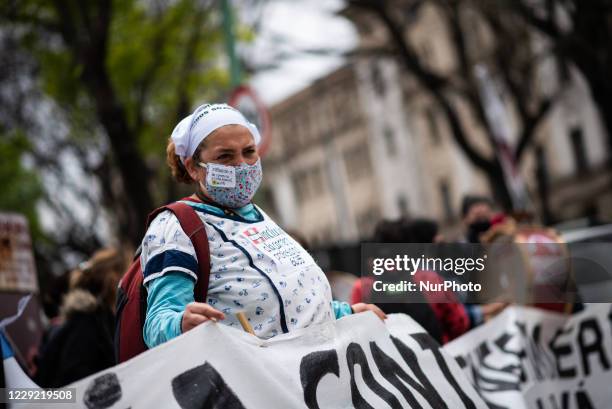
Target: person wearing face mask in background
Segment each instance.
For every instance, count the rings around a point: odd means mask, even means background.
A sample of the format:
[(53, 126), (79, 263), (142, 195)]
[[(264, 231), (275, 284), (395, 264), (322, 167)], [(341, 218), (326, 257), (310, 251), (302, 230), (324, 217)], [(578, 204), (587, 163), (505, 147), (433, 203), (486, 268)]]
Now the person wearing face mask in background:
[(464, 237), (460, 240), (461, 242), (476, 243), (480, 243), (479, 236), (486, 231), (491, 227), (491, 220), (494, 214), (493, 211), (493, 202), (488, 198), (483, 196), (467, 195), (462, 200), (461, 208), (462, 222), (464, 229)]
[(240, 329), (236, 313), (244, 313), (257, 337), (266, 338), (335, 319), (349, 314), (371, 310), (383, 320), (386, 316), (377, 306), (361, 303), (353, 305), (333, 301), (329, 284), (323, 272), (306, 251), (251, 201), (260, 184), (263, 174), (257, 148), (260, 138), (258, 130), (237, 110), (225, 104), (204, 104), (176, 125), (167, 147), (167, 160), (176, 181), (196, 185), (194, 195), (181, 200), (194, 209), (205, 227), (210, 249), (210, 279), (205, 303), (194, 302), (194, 288), (197, 280), (198, 262), (194, 248), (174, 214), (167, 210), (157, 215), (150, 225), (142, 242), (141, 263), (147, 295), (147, 306), (143, 334), (146, 345), (150, 348), (167, 341), (211, 319)]
[[(495, 216), (493, 209), (493, 201), (487, 197), (476, 195), (467, 195), (462, 198), (461, 208), (462, 222), (464, 229), (464, 235), (458, 241), (462, 243), (471, 243), (475, 244), (480, 243), (480, 239), (481, 235), (491, 228), (493, 220)], [(501, 312), (508, 304), (504, 302), (495, 302), (481, 305), (465, 303), (465, 305), (470, 321), (472, 327), (478, 326)]]
[[(398, 297), (389, 291), (377, 305), (386, 313), (403, 313), (408, 315), (423, 327), (432, 338), (443, 344), (462, 335), (470, 329), (470, 324), (466, 309), (457, 299), (453, 291), (448, 290), (443, 292), (431, 291), (424, 291), (412, 292), (408, 297), (404, 294)], [(396, 220), (384, 220), (378, 223), (371, 242), (388, 244), (395, 243), (440, 243), (445, 240), (439, 232), (438, 222), (427, 219), (414, 219), (408, 220), (403, 218)], [(372, 277), (363, 277), (354, 281), (351, 293), (351, 302), (355, 303), (371, 299), (372, 295)], [(420, 269), (409, 276), (411, 281), (417, 284), (421, 283), (440, 284), (444, 281), (435, 270)], [(388, 270), (387, 275), (398, 274)]]

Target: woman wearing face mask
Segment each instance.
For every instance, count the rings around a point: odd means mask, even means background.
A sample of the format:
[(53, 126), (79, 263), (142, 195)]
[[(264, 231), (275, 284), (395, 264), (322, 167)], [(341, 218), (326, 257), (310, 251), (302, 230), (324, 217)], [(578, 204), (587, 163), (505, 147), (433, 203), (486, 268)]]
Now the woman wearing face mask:
[(144, 329), (144, 339), (148, 347), (153, 347), (211, 319), (239, 328), (240, 324), (235, 314), (243, 311), (258, 337), (268, 338), (353, 313), (372, 310), (383, 320), (386, 316), (376, 306), (362, 303), (352, 305), (332, 301), (330, 287), (324, 274), (307, 252), (251, 201), (262, 179), (262, 167), (257, 151), (260, 136), (256, 127), (247, 121), (239, 111), (225, 104), (207, 104), (199, 107), (175, 127), (167, 148), (167, 158), (174, 177), (179, 182), (195, 184), (195, 193), (184, 201), (195, 209), (205, 226), (210, 248), (210, 277), (206, 303), (194, 302), (194, 288), (198, 269), (195, 251), (189, 239), (181, 228), (177, 218), (169, 211), (162, 212), (151, 223), (142, 244), (141, 262), (148, 301)]

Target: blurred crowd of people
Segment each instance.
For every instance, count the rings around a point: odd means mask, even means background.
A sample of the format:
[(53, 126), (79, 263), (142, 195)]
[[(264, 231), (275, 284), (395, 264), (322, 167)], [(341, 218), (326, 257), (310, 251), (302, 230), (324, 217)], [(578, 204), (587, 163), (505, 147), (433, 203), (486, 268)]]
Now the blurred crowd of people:
[(33, 379), (39, 385), (46, 388), (60, 387), (112, 366), (116, 364), (113, 341), (115, 329), (115, 302), (117, 285), (127, 266), (126, 259), (118, 250), (109, 248), (97, 251), (90, 259), (82, 263), (78, 267), (55, 279), (43, 296), (43, 302), (45, 313), (49, 319), (49, 325), (42, 338), (38, 352), (33, 363), (34, 370)]
[[(435, 292), (416, 294), (421, 300), (375, 303), (386, 313), (405, 313), (412, 317), (434, 338), (441, 343), (449, 342), (501, 312), (509, 303), (501, 301), (484, 304), (473, 304), (462, 302), (464, 294), (456, 294), (451, 291), (446, 291), (442, 294)], [(383, 220), (378, 223), (370, 241), (374, 243), (442, 243), (450, 241), (441, 233), (439, 224), (433, 220), (422, 218), (411, 219), (407, 218), (400, 218), (396, 220)], [(470, 195), (464, 197), (461, 207), (463, 234), (453, 241), (463, 243), (479, 243), (482, 235), (489, 230), (491, 226), (503, 219), (503, 215), (495, 213), (493, 201), (484, 196)], [(371, 278), (363, 277), (359, 279), (354, 279), (350, 296), (350, 303), (364, 302), (370, 300)], [(437, 272), (423, 270), (415, 273), (412, 277), (413, 282), (441, 283), (443, 279)], [(331, 279), (333, 292), (335, 284)]]

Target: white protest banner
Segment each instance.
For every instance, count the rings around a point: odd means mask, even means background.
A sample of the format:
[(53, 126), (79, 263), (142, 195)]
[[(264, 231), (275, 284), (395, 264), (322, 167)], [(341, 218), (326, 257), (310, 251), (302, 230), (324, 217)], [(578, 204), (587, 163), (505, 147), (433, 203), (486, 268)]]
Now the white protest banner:
[[(327, 324), (310, 327), (264, 341), (228, 326), (212, 323), (203, 324), (183, 335), (122, 364), (86, 378), (67, 387), (76, 388), (76, 404), (54, 404), (53, 408), (78, 407), (91, 409), (114, 408), (279, 408), (283, 409), (316, 408), (487, 408), (453, 358), (443, 353), (438, 344), (417, 324), (406, 315), (390, 315), (385, 325), (371, 312), (349, 316)], [(24, 407), (33, 408), (46, 406), (39, 404)]]
[(479, 393), (492, 409), (513, 408), (562, 409), (589, 408), (612, 409), (612, 312), (610, 304), (589, 305), (583, 312), (569, 316), (526, 307), (510, 307), (495, 319), (446, 345), (443, 349), (456, 358)]

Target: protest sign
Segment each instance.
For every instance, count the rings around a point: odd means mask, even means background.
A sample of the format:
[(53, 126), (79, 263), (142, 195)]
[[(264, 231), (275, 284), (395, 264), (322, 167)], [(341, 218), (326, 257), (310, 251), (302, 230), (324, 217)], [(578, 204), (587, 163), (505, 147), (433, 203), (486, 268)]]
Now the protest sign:
[[(173, 408), (348, 408), (482, 408), (486, 407), (459, 367), (419, 325), (406, 315), (390, 315), (385, 324), (372, 313), (363, 313), (275, 337), (265, 341), (227, 326), (210, 322), (197, 327), (185, 334), (122, 364), (67, 386), (76, 389), (76, 403), (53, 405), (58, 409), (63, 407), (104, 408), (149, 408), (154, 407)], [(24, 407), (44, 407), (39, 404)]]
[(0, 317), (6, 317), (14, 314), (14, 307), (25, 294), (35, 294), (29, 304), (28, 308), (21, 312), (24, 316), (12, 325), (5, 324), (5, 330), (16, 344), (15, 354), (22, 361), (37, 347), (43, 328), (40, 311), (40, 299), (36, 296), (39, 292), (38, 280), (27, 219), (22, 214), (0, 212)]
[(23, 293), (38, 293), (38, 285), (28, 225), (27, 221), (24, 216), (18, 214), (6, 213), (0, 213), (0, 291), (15, 291)]
[(575, 315), (569, 316), (526, 307), (510, 307), (495, 319), (446, 345), (443, 349), (456, 358), (479, 393), (492, 409), (510, 408), (514, 409), (527, 408), (548, 409), (595, 408), (608, 409), (612, 407), (612, 372), (610, 368), (612, 357), (612, 313), (610, 304), (596, 304)]

